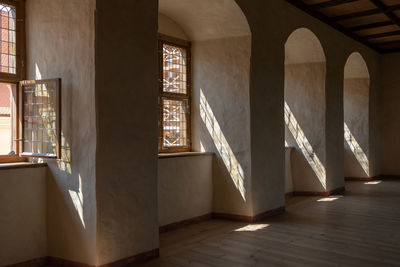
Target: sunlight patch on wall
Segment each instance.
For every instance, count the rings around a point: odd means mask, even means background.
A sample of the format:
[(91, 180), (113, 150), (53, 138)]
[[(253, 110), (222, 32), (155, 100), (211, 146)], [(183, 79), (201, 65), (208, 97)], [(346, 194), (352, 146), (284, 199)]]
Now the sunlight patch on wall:
[(35, 65), (35, 79), (37, 80), (41, 80), (42, 78), (42, 76), (39, 68), (36, 62)]
[(69, 190), (69, 192), (70, 196), (75, 208), (76, 212), (77, 212), (82, 224), (84, 228), (86, 228), (84, 219), (83, 214), (83, 202), (82, 183), (82, 179), (80, 175), (79, 176), (79, 191), (77, 191)]
[(326, 172), (325, 168), (316, 154), (297, 121), (288, 104), (285, 102), (284, 114), (285, 122), (301, 151), (304, 156), (318, 178), (322, 186), (326, 189)]
[(361, 147), (351, 132), (346, 123), (344, 123), (344, 137), (352, 152), (356, 158), (362, 168), (367, 175), (368, 177), (369, 175), (369, 161), (366, 155)]
[(210, 134), (217, 149), (236, 187), (239, 191), (243, 199), (246, 201), (245, 194), (246, 192), (244, 186), (244, 173), (243, 169), (238, 161), (235, 156), (222, 131), (218, 122), (215, 117), (211, 108), (201, 88), (200, 91), (200, 115), (209, 133)]

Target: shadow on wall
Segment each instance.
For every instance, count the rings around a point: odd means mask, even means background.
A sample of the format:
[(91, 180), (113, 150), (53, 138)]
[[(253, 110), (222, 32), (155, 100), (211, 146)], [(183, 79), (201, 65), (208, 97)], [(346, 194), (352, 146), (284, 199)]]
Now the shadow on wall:
[[(291, 133), (297, 144), (300, 150), (317, 177), (318, 177), (320, 183), (325, 190), (326, 188), (326, 171), (324, 166), (321, 162), (307, 138), (304, 133), (304, 132), (298, 123), (295, 117), (288, 104), (285, 102), (284, 118), (287, 127)], [(285, 141), (286, 145), (288, 143)]]
[(226, 169), (229, 173), (231, 178), (237, 189), (240, 193), (244, 201), (246, 201), (246, 191), (244, 185), (244, 172), (242, 167), (235, 156), (221, 129), (219, 124), (201, 88), (200, 90), (200, 116), (211, 137), (218, 152), (224, 164)]

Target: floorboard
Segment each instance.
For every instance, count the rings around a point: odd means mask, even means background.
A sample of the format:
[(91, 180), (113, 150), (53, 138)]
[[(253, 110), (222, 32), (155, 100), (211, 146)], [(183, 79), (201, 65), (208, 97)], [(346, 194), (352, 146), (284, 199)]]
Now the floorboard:
[(345, 196), (319, 197), (296, 197), (288, 199), (285, 214), (254, 224), (250, 224), (218, 220), (212, 220), (162, 234), (160, 238), (161, 258), (142, 265), (148, 267), (169, 266), (173, 267), (186, 266), (227, 266), (231, 267), (264, 266), (369, 266), (373, 267), (394, 266), (400, 266), (400, 180), (387, 180), (370, 182), (347, 182)]

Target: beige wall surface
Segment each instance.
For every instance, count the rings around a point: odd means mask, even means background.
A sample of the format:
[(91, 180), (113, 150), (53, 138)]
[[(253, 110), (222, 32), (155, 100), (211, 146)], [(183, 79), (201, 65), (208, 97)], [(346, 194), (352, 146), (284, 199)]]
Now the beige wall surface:
[(171, 158), (160, 158), (158, 161), (158, 203), (159, 225), (162, 226), (186, 220), (205, 215), (212, 214), (213, 185), (212, 176), (212, 162), (213, 154), (207, 154), (205, 155), (190, 156)]
[[(361, 78), (348, 78), (344, 80), (344, 121), (348, 130), (348, 135), (350, 135), (351, 139), (345, 137), (344, 172), (345, 177), (369, 177), (369, 111), (368, 113), (369, 105), (369, 79)], [(347, 138), (350, 141), (346, 141)]]
[[(172, 23), (174, 18), (169, 18), (162, 14), (159, 15), (159, 32), (182, 39), (182, 29), (188, 29), (188, 34), (193, 37), (191, 50), (192, 68), (192, 142), (194, 151), (206, 151), (215, 153), (213, 168), (213, 211), (219, 213), (227, 213), (239, 215), (253, 215), (251, 203), (251, 176), (249, 87), (251, 39), (247, 21), (235, 21), (235, 27), (225, 25), (226, 31), (222, 31), (224, 26), (212, 21), (224, 20), (233, 14), (226, 14), (226, 10), (208, 14), (211, 21), (204, 22), (207, 13), (203, 8), (208, 2), (189, 1), (181, 10), (191, 14), (196, 8), (200, 9), (199, 14), (194, 14), (190, 17), (176, 14), (171, 7), (166, 7), (167, 0), (162, 0), (161, 11), (175, 15), (182, 25), (176, 23)], [(213, 25), (219, 33), (220, 38), (211, 38), (202, 27), (208, 27), (204, 25)], [(236, 14), (241, 14), (240, 10), (233, 1), (222, 1), (223, 5)], [(226, 35), (238, 35), (239, 33), (246, 34), (246, 36), (222, 37)], [(193, 28), (197, 21), (203, 21), (199, 27)]]
[(0, 170), (0, 248), (0, 266), (5, 266), (40, 258), (47, 256), (47, 214), (46, 207), (47, 203), (46, 196), (46, 167), (40, 168), (32, 168), (20, 169)]
[(250, 54), (250, 37), (246, 36), (213, 40), (193, 42), (192, 47), (193, 68), (192, 109), (192, 122), (193, 147), (195, 151), (215, 152), (213, 169), (214, 191), (214, 212), (221, 213), (227, 213), (252, 216), (251, 197), (251, 179), (250, 128), (249, 89)]
[(381, 151), (380, 155), (381, 163), (381, 174), (390, 175), (400, 175), (400, 167), (398, 153), (400, 149), (400, 141), (399, 137), (400, 129), (399, 108), (400, 92), (400, 53), (396, 53), (382, 56), (382, 87), (380, 103), (381, 113), (380, 129), (381, 139)]
[(156, 249), (159, 245), (158, 228), (158, 206), (157, 193), (158, 107), (157, 19), (158, 15), (157, 1), (153, 0), (113, 0), (111, 9), (109, 0), (96, 0), (96, 98), (97, 136), (96, 161), (97, 236), (97, 264), (102, 265)]
[(94, 20), (95, 0), (28, 0), (26, 7), (27, 58), (27, 79), (37, 79), (62, 78), (62, 84), (62, 122), (61, 126), (62, 136), (62, 155), (61, 160), (48, 160), (49, 167), (48, 178), (48, 256), (52, 256), (89, 264), (95, 264), (96, 228), (95, 169), (95, 146), (96, 142), (95, 119), (94, 90)]
[[(291, 111), (289, 124), (296, 126), (295, 135), (290, 131), (288, 127), (285, 127), (285, 138), (289, 146), (295, 147), (292, 158), (292, 172), (294, 191), (315, 191), (319, 192), (327, 190), (325, 189), (326, 178), (321, 170), (320, 172), (317, 165), (313, 170), (312, 166), (320, 164), (322, 169), (325, 169), (326, 164), (325, 157), (326, 154), (325, 145), (325, 79), (326, 75), (325, 62), (306, 63), (285, 64), (285, 102)], [(307, 160), (304, 154), (309, 152), (314, 154)], [(306, 146), (306, 150), (299, 147), (304, 145)], [(298, 138), (299, 133), (304, 137)]]

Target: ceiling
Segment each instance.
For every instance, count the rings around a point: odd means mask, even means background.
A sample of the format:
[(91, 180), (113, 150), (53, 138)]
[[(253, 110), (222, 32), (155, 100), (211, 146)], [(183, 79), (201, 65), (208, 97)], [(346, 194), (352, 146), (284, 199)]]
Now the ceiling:
[(354, 39), (368, 46), (381, 53), (400, 52), (400, 0), (285, 0), (288, 2), (326, 23)]

